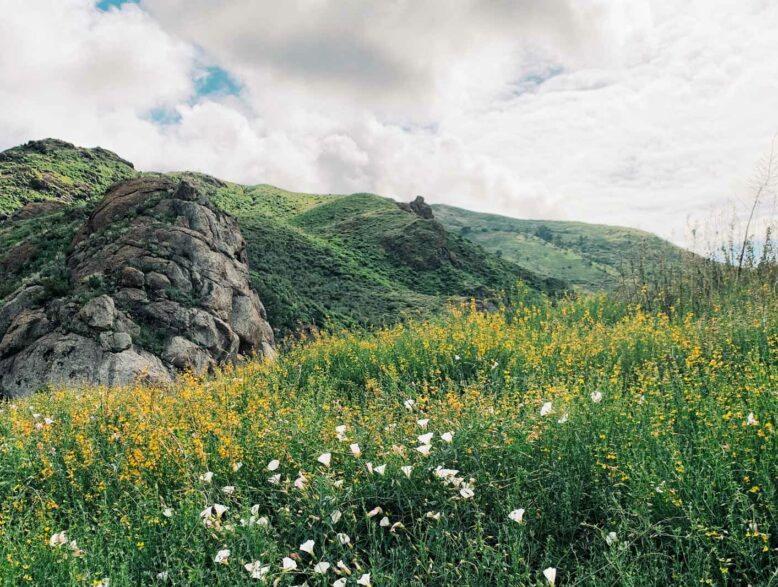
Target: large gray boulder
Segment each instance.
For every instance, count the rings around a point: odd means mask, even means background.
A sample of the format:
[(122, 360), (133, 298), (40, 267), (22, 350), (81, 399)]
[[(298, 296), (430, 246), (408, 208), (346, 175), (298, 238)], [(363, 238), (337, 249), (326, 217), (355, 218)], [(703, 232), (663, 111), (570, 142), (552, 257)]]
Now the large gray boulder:
[(162, 383), (173, 378), (178, 371), (189, 370), (200, 373), (251, 356), (273, 357), (273, 334), (260, 299), (250, 287), (245, 245), (236, 220), (212, 206), (193, 185), (152, 176), (125, 181), (111, 189), (81, 228), (70, 247), (66, 265), (72, 289), (66, 297), (51, 298), (40, 284), (31, 283), (10, 296), (0, 311), (0, 395), (20, 396), (47, 385), (124, 385), (140, 379)]

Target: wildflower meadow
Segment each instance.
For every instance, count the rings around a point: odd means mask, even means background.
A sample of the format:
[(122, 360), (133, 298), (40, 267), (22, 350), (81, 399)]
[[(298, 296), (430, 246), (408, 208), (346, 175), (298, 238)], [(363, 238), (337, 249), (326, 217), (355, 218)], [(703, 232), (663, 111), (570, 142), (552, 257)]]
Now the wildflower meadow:
[(273, 363), (251, 363), (202, 378), (186, 376), (170, 386), (137, 385), (127, 389), (52, 390), (0, 405), (0, 583), (6, 585), (307, 585), (312, 586), (513, 585), (778, 585), (778, 435), (778, 305), (772, 290), (743, 291), (735, 301), (696, 310), (648, 310), (604, 295), (559, 302), (535, 300), (484, 313), (472, 305), (453, 308), (443, 316), (367, 332), (334, 332), (294, 346)]

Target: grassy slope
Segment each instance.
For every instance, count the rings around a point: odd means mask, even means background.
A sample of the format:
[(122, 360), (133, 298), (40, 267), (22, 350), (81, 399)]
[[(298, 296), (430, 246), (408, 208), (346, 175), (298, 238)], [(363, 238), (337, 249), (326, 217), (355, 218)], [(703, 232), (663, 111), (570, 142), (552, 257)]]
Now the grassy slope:
[[(393, 322), (410, 313), (427, 315), (442, 308), (449, 301), (472, 296), (485, 299), (502, 290), (512, 290), (520, 278), (537, 290), (560, 291), (564, 284), (539, 278), (533, 273), (495, 257), (466, 240), (447, 234), (441, 226), (399, 209), (392, 201), (372, 195), (332, 196), (293, 193), (265, 185), (248, 187), (227, 183), (199, 174), (171, 174), (186, 177), (206, 189), (218, 206), (238, 217), (246, 240), (253, 283), (267, 308), (270, 321), (282, 336), (306, 326), (380, 325)], [(68, 288), (63, 256), (78, 226), (109, 185), (137, 173), (126, 161), (103, 149), (80, 149), (57, 140), (36, 141), (0, 154), (0, 212), (16, 213), (28, 202), (52, 202), (58, 205), (26, 217), (15, 214), (0, 224), (0, 300), (13, 291), (26, 279), (36, 275), (54, 296)]]
[[(557, 586), (774, 585), (778, 566), (778, 421), (778, 304), (773, 293), (753, 291), (697, 316), (648, 314), (603, 297), (481, 314), (467, 310), (366, 335), (347, 333), (327, 336), (290, 351), (274, 364), (253, 364), (206, 381), (187, 378), (170, 387), (55, 392), (1, 407), (0, 424), (0, 575), (8, 585), (87, 585), (108, 576), (113, 587), (155, 583), (158, 572), (168, 572), (171, 584), (221, 586), (256, 585), (243, 566), (255, 560), (268, 567), (268, 584), (330, 586), (337, 579), (332, 567), (323, 576), (313, 573), (314, 563), (342, 561), (354, 575), (346, 577), (348, 587), (368, 571), (375, 586), (472, 585), (543, 585), (543, 569), (557, 568)], [(70, 546), (49, 546), (51, 535), (64, 530), (84, 553), (73, 558)], [(206, 529), (200, 512), (217, 502), (230, 508)], [(423, 432), (434, 433), (428, 457), (416, 450)], [(269, 482), (271, 458), (280, 460), (278, 485)], [(297, 556), (295, 571), (282, 573), (282, 557)], [(218, 550), (231, 551), (225, 565), (213, 562)], [(509, 518), (510, 511), (525, 508), (522, 524)], [(307, 539), (315, 542), (312, 556), (298, 549)], [(316, 461), (324, 451), (332, 454), (329, 468)], [(338, 425), (345, 425), (345, 442), (335, 438)], [(363, 453), (355, 458), (348, 444), (357, 442)], [(454, 469), (447, 481), (435, 468)], [(440, 434), (451, 431), (454, 439), (446, 443)], [(550, 415), (540, 411), (550, 401)]]
[[(649, 271), (661, 263), (676, 263), (682, 251), (674, 245), (654, 235), (636, 229), (576, 222), (516, 219), (497, 215), (479, 213), (444, 205), (434, 205), (433, 209), (437, 218), (451, 231), (462, 234), (492, 252), (501, 251), (504, 258), (515, 262), (538, 274), (557, 277), (585, 290), (612, 289), (619, 285), (622, 273), (633, 274), (641, 263)], [(537, 235), (542, 226), (548, 229), (546, 241)]]

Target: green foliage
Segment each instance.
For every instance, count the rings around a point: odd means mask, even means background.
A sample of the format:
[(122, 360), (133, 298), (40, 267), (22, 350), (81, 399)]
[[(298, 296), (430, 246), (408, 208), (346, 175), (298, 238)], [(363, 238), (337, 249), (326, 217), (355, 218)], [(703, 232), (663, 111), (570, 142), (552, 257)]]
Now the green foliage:
[(504, 258), (514, 262), (541, 276), (555, 277), (585, 291), (612, 291), (622, 286), (625, 280), (633, 279), (641, 266), (646, 278), (670, 266), (677, 266), (680, 262), (683, 250), (656, 236), (636, 229), (574, 222), (518, 219), (474, 212), (444, 205), (434, 205), (433, 210), (439, 221), (451, 231), (456, 231), (491, 252), (502, 251)]
[[(557, 303), (515, 304), (487, 314), (463, 307), (431, 319), (369, 333), (339, 332), (293, 347), (273, 364), (254, 363), (204, 379), (188, 377), (164, 389), (140, 384), (128, 389), (55, 390), (2, 406), (0, 425), (0, 575), (8, 585), (89, 585), (110, 577), (111, 587), (156, 584), (165, 572), (171, 585), (257, 585), (244, 566), (256, 560), (268, 566), (267, 584), (332, 586), (338, 561), (349, 568), (348, 587), (366, 572), (375, 586), (472, 585), (546, 585), (542, 570), (555, 567), (559, 586), (771, 585), (778, 567), (778, 495), (774, 477), (778, 466), (778, 304), (773, 293), (744, 291), (726, 307), (709, 306), (702, 314), (649, 312), (605, 295)], [(427, 456), (417, 450), (423, 433), (432, 433)], [(229, 508), (218, 520), (205, 509), (217, 503)], [(281, 558), (295, 556), (296, 568), (284, 573)], [(64, 530), (68, 540), (50, 546), (51, 537)], [(331, 563), (324, 576), (314, 572), (315, 563)], [(224, 548), (231, 552), (223, 565), (213, 559)], [(308, 540), (314, 540), (313, 555), (299, 549)], [(327, 465), (316, 459), (326, 452), (332, 455)], [(358, 443), (362, 453), (355, 457), (349, 444)], [(524, 508), (521, 522), (510, 514)]]

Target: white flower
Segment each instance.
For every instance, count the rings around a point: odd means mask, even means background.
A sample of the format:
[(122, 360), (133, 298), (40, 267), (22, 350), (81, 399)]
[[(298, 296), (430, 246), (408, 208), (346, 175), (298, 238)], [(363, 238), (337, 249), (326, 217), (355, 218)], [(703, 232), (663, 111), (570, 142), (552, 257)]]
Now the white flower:
[(605, 541), (608, 546), (610, 546), (617, 542), (618, 538), (616, 532), (612, 531), (610, 532), (609, 532), (605, 538)]
[(340, 544), (345, 545), (349, 544), (351, 540), (349, 536), (347, 534), (343, 533), (337, 533), (337, 538), (340, 543)]
[(162, 515), (165, 517), (170, 518), (173, 516), (173, 512), (172, 508), (168, 507), (163, 510)]
[(361, 577), (357, 580), (357, 584), (362, 586), (365, 587), (371, 587), (370, 577), (370, 573), (368, 573), (361, 575)]
[(269, 573), (271, 569), (269, 565), (263, 566), (260, 561), (253, 561), (252, 563), (248, 563), (244, 565), (245, 570), (250, 573), (252, 579), (262, 579)]
[(415, 400), (411, 399), (406, 399), (404, 402), (404, 407), (409, 410), (412, 410), (415, 404)]
[(460, 471), (452, 469), (448, 469), (438, 466), (434, 471), (435, 476), (446, 481), (451, 482), (456, 475)]
[(228, 564), (228, 560), (232, 552), (228, 549), (219, 550), (214, 558), (214, 562), (217, 564)]
[(569, 418), (569, 417), (568, 413), (564, 413), (561, 418), (559, 418), (558, 422), (559, 424), (563, 424), (567, 422)]
[(425, 419), (421, 419), (417, 420), (417, 425), (423, 429), (427, 429), (426, 428), (430, 420), (427, 418), (423, 418)]
[(751, 426), (755, 426), (758, 425), (758, 421), (754, 415), (753, 412), (750, 412), (747, 417), (747, 422), (746, 420), (747, 425)]
[(543, 572), (544, 576), (550, 585), (554, 585), (555, 583), (557, 571), (556, 568), (548, 567)]
[(110, 585), (110, 578), (104, 577), (103, 579), (94, 585), (94, 587), (109, 587)]
[(336, 524), (340, 520), (342, 516), (342, 512), (339, 510), (334, 510), (330, 515), (330, 517), (332, 524)]
[(350, 449), (353, 455), (358, 458), (361, 454), (361, 450), (358, 444), (354, 443), (350, 445)]
[(390, 531), (391, 533), (395, 533), (397, 529), (403, 529), (404, 525), (400, 522), (396, 522), (391, 526)]
[(225, 486), (221, 488), (222, 492), (227, 495), (231, 495), (234, 494), (235, 490), (235, 486)]
[(332, 587), (346, 587), (347, 583), (347, 579), (345, 578), (341, 578), (332, 583)]
[(416, 447), (417, 451), (424, 455), (428, 455), (430, 452), (432, 448), (432, 446), (428, 444), (427, 444)]
[(509, 518), (519, 524), (523, 523), (523, 517), (525, 513), (525, 509), (520, 508), (515, 510), (514, 510), (509, 513)]
[(590, 394), (591, 401), (595, 403), (599, 403), (603, 400), (603, 395), (601, 391), (598, 390)]
[(496, 360), (491, 364), (490, 368), (491, 370), (495, 370), (499, 365), (499, 364)]
[(52, 425), (54, 422), (53, 418), (47, 417), (43, 419), (46, 425)]
[(459, 361), (461, 359), (460, 355), (456, 354), (454, 356), (454, 360), (457, 361)]
[(380, 475), (384, 475), (385, 473), (386, 468), (386, 464), (384, 464), (374, 467), (375, 474), (376, 473)]
[(430, 511), (425, 514), (425, 517), (438, 521), (441, 519), (442, 514), (439, 512)]
[(235, 462), (237, 463), (233, 463), (232, 468), (233, 472), (237, 472), (238, 471), (242, 468), (243, 464), (242, 462)]
[(297, 569), (297, 563), (292, 558), (288, 557), (284, 557), (282, 561), (282, 569), (285, 573)]
[(205, 473), (200, 475), (200, 480), (206, 482), (206, 483), (210, 483), (213, 477), (213, 473), (209, 471)]
[(169, 572), (167, 571), (162, 571), (158, 573), (157, 572), (156, 577), (158, 581), (166, 582), (169, 578)]
[(303, 489), (304, 485), (305, 487), (306, 479), (304, 475), (301, 471), (298, 476), (296, 480), (295, 478), (294, 484), (295, 488), (299, 489)]
[(540, 412), (540, 416), (544, 417), (548, 415), (553, 412), (552, 402), (545, 402), (542, 406)]
[(383, 513), (383, 509), (379, 506), (378, 506), (374, 508), (369, 512), (367, 514), (368, 517), (373, 517), (375, 516)]
[(313, 540), (307, 540), (307, 541), (300, 545), (299, 550), (300, 550), (309, 554), (313, 557), (315, 541)]
[(226, 506), (219, 504), (215, 504), (206, 508), (200, 513), (200, 517), (206, 527), (211, 527), (218, 524), (223, 516), (228, 510)]
[(441, 437), (442, 440), (447, 443), (451, 443), (453, 440), (453, 432), (449, 431), (442, 434)]
[(372, 462), (368, 462), (366, 463), (365, 464), (366, 468), (370, 474), (373, 474), (373, 466)]
[(388, 527), (392, 524), (391, 523), (388, 517), (385, 516), (380, 520), (379, 525), (381, 527)]
[(463, 488), (459, 492), (462, 497), (462, 498), (467, 499), (474, 497), (474, 492), (472, 488), (468, 486), (463, 486)]
[(406, 475), (406, 477), (410, 479), (412, 471), (413, 471), (413, 467), (409, 465), (406, 465), (401, 467), (401, 471)]
[(343, 573), (344, 573), (350, 576), (352, 573), (348, 566), (341, 560), (339, 560), (336, 565), (339, 570)]
[(272, 471), (274, 471), (278, 469), (280, 465), (280, 461), (276, 459), (274, 459), (269, 462), (267, 466), (267, 470)]
[(338, 440), (342, 442), (346, 440), (346, 436), (345, 433), (346, 429), (346, 425), (340, 425), (335, 428), (336, 432), (336, 436)]
[(331, 453), (327, 452), (320, 455), (317, 459), (318, 462), (322, 464), (326, 467), (329, 467), (331, 462), (331, 457), (332, 457)]
[(332, 565), (328, 562), (324, 561), (317, 563), (314, 568), (314, 572), (318, 574), (326, 574), (329, 569)]
[(67, 537), (65, 531), (61, 531), (61, 532), (53, 534), (50, 538), (49, 545), (52, 547), (58, 547), (62, 546), (67, 543)]
[(343, 479), (339, 479), (332, 482), (332, 483), (334, 487), (339, 489), (343, 487), (344, 483), (344, 481)]
[(420, 444), (425, 445), (430, 444), (433, 437), (434, 437), (434, 433), (430, 432), (429, 433), (423, 434), (418, 436), (417, 438)]
[(268, 478), (268, 481), (272, 484), (278, 485), (280, 482), (281, 476), (280, 474), (276, 474)]

